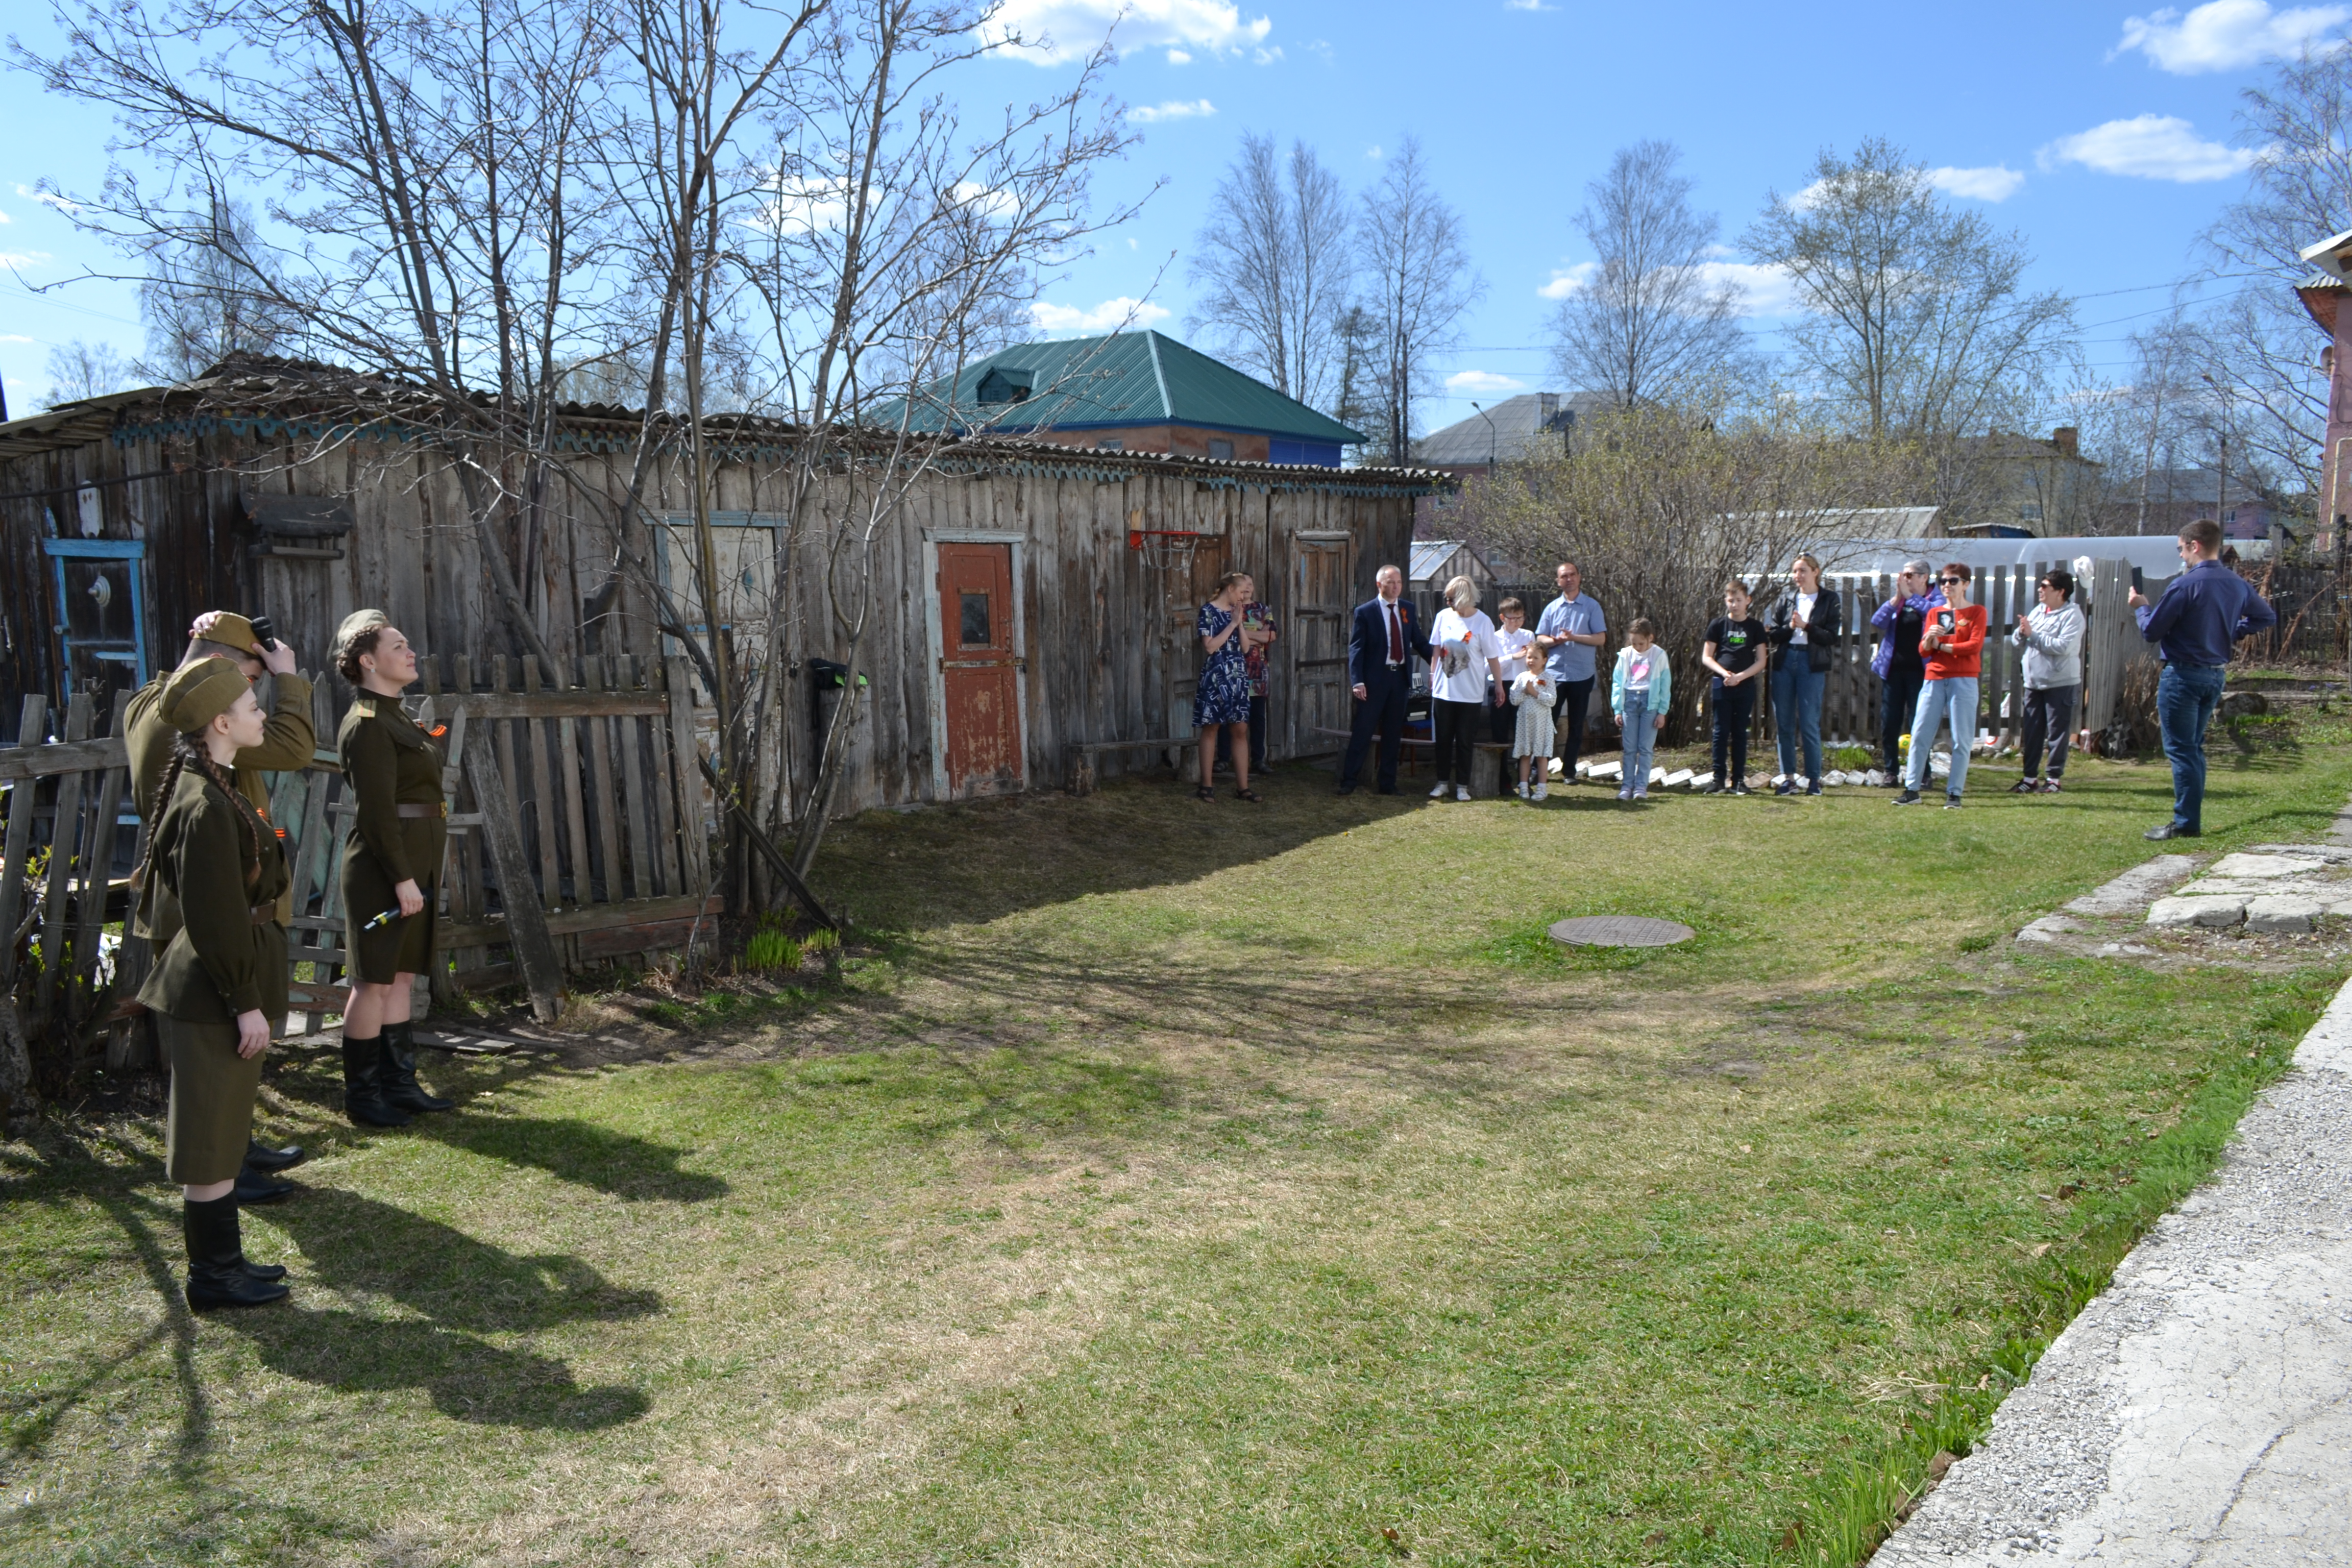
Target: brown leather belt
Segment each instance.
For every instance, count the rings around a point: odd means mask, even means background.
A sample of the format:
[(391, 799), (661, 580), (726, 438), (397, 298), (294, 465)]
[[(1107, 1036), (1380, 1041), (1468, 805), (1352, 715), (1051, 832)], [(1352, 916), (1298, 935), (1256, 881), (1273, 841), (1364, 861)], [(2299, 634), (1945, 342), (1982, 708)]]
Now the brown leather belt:
[(403, 818), (439, 818), (447, 816), (447, 806), (446, 801), (430, 805), (412, 803), (402, 803), (395, 805), (396, 816)]
[(268, 903), (253, 905), (249, 910), (251, 923), (255, 925), (274, 924), (278, 918), (278, 906), (275, 900)]

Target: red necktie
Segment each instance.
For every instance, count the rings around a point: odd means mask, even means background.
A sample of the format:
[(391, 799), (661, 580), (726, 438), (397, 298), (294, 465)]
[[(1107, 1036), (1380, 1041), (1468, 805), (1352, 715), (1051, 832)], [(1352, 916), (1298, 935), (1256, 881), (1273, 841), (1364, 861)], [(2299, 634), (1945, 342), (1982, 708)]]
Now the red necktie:
[(1389, 634), (1389, 663), (1401, 665), (1404, 656), (1397, 612), (1393, 604), (1389, 604), (1386, 608)]

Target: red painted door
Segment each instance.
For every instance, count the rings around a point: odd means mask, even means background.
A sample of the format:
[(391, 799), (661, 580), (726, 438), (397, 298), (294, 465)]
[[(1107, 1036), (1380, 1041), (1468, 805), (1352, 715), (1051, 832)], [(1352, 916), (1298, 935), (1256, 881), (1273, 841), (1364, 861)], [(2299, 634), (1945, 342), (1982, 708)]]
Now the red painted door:
[(1010, 543), (941, 543), (938, 545), (940, 609), (943, 652), (940, 667), (949, 790), (954, 795), (1020, 790), (1023, 778), (1023, 745), (1020, 732)]

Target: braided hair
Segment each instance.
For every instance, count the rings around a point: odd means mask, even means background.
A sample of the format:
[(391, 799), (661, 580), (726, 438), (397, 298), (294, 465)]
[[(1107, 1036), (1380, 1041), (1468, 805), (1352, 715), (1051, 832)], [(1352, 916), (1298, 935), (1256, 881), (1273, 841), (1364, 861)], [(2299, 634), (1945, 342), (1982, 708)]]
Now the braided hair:
[[(135, 880), (142, 888), (150, 877), (159, 844), (161, 821), (185, 766), (193, 765), (231, 799), (233, 811), (238, 799), (232, 777), (212, 758), (200, 731), (175, 733), (167, 767), (156, 795), (158, 831), (150, 832), (145, 855)], [(257, 831), (250, 813), (240, 811), (235, 812), (255, 862), (246, 879), (249, 885), (258, 880), (260, 870), (260, 844)]]

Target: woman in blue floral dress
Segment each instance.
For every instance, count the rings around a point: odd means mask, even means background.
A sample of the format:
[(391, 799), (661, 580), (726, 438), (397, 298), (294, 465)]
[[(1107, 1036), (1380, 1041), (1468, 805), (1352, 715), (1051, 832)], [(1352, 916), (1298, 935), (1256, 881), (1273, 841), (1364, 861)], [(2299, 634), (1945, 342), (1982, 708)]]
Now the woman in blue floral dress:
[(1216, 595), (1202, 606), (1195, 625), (1205, 658), (1196, 685), (1192, 720), (1199, 732), (1200, 800), (1214, 800), (1212, 780), (1221, 730), (1228, 736), (1236, 781), (1236, 798), (1255, 803), (1262, 799), (1249, 785), (1249, 689), (1242, 617), (1250, 581), (1244, 574), (1229, 572), (1221, 578)]

